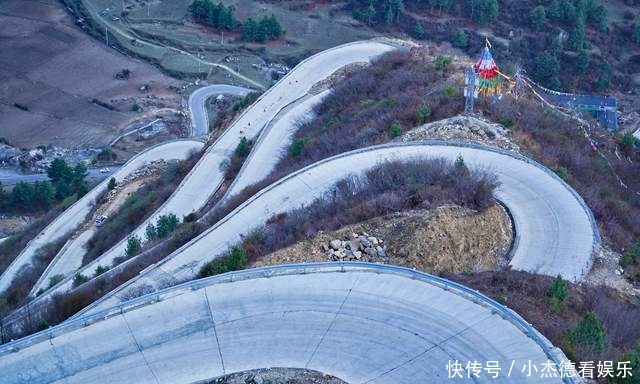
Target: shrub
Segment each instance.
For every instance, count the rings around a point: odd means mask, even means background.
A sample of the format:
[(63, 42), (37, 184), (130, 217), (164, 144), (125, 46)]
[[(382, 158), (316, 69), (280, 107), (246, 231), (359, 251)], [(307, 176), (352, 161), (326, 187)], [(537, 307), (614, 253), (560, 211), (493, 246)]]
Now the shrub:
[(448, 97), (452, 96), (456, 94), (457, 94), (459, 89), (455, 85), (449, 84), (450, 85), (446, 85), (443, 89), (443, 94)]
[(206, 277), (243, 269), (246, 265), (246, 253), (244, 249), (237, 247), (233, 247), (229, 255), (228, 256), (216, 259), (204, 265), (201, 269), (199, 275), (201, 277)]
[(563, 181), (568, 182), (569, 182), (569, 173), (566, 167), (558, 167), (554, 169), (554, 171)]
[(114, 189), (115, 188), (117, 183), (116, 182), (115, 178), (112, 177), (109, 181), (108, 184), (108, 189), (109, 191)]
[(459, 28), (454, 32), (454, 33), (451, 40), (453, 46), (456, 47), (461, 48), (465, 48), (469, 46), (469, 40), (467, 35), (464, 30), (465, 29)]
[(159, 217), (156, 225), (157, 233), (158, 238), (164, 238), (168, 236), (172, 232), (176, 229), (179, 224), (179, 221), (175, 214), (171, 213), (170, 214), (166, 214)]
[(85, 275), (81, 274), (76, 274), (73, 279), (73, 288), (75, 288), (83, 284), (88, 281), (88, 279)]
[(594, 312), (588, 311), (579, 322), (574, 330), (569, 331), (567, 334), (567, 339), (576, 346), (580, 346), (591, 352), (599, 355), (603, 353), (607, 346), (606, 334), (606, 330), (603, 325)]
[(100, 265), (98, 266), (97, 266), (94, 272), (94, 277), (97, 277), (108, 271), (108, 267), (105, 267)]
[(49, 279), (49, 283), (47, 288), (45, 290), (53, 287), (64, 279), (64, 275), (60, 274), (56, 274)]
[(438, 55), (435, 59), (434, 61), (434, 65), (436, 70), (445, 70), (452, 61), (452, 59), (450, 56), (446, 56)]
[(133, 235), (127, 238), (127, 243), (125, 252), (127, 257), (131, 257), (135, 255), (141, 248), (141, 241), (137, 236)]
[(428, 119), (431, 115), (431, 110), (428, 105), (422, 104), (418, 107), (417, 112), (417, 116), (420, 123), (422, 124), (426, 123)]
[(235, 154), (240, 157), (244, 158), (248, 156), (250, 152), (251, 148), (251, 143), (247, 138), (243, 136), (237, 146), (235, 150)]
[(557, 277), (553, 279), (550, 285), (548, 290), (550, 309), (554, 312), (558, 313), (562, 305), (566, 301), (567, 295), (567, 286), (565, 282), (561, 276), (557, 276)]
[(296, 138), (293, 142), (289, 149), (289, 155), (295, 158), (300, 156), (302, 153), (304, 149), (305, 145), (305, 141), (301, 138)]
[(148, 241), (150, 241), (155, 240), (158, 236), (157, 230), (155, 225), (153, 223), (149, 223), (146, 228), (145, 230), (145, 234)]
[(388, 130), (388, 133), (389, 137), (394, 138), (400, 136), (402, 133), (402, 128), (399, 122), (398, 121), (394, 121), (390, 126)]

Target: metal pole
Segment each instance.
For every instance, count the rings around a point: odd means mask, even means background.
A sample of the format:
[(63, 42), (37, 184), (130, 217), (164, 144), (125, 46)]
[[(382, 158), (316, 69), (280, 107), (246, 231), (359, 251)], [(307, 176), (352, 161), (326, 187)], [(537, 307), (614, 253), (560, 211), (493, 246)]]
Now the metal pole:
[(108, 26), (105, 26), (105, 33), (106, 45), (109, 46), (108, 31)]

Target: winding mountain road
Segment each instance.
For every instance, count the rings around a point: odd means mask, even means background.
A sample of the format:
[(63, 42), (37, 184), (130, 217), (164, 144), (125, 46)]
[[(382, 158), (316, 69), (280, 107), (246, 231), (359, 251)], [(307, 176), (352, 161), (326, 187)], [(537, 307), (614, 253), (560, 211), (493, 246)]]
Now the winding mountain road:
[[(367, 62), (387, 52), (401, 48), (402, 44), (385, 38), (349, 43), (323, 51), (304, 60), (272, 87), (259, 97), (257, 101), (237, 118), (214, 143), (207, 148), (201, 158), (165, 203), (130, 234), (144, 240), (147, 224), (156, 222), (160, 216), (172, 213), (181, 218), (204, 207), (211, 197), (220, 187), (224, 180), (224, 170), (221, 166), (232, 154), (242, 137), (254, 138), (286, 108), (307, 97), (314, 85), (326, 79), (338, 70), (351, 64)], [(115, 259), (125, 255), (127, 239), (123, 239), (102, 255), (92, 262), (79, 269), (78, 273), (91, 277), (98, 266), (112, 266)], [(195, 97), (191, 110), (194, 115), (193, 122), (206, 128), (205, 108), (193, 108), (195, 101), (203, 104), (207, 94), (212, 92), (212, 88)], [(47, 298), (57, 292), (64, 292), (72, 288), (73, 275), (68, 275), (65, 279), (44, 293), (39, 299)], [(282, 142), (272, 142), (276, 150), (280, 150)], [(75, 251), (73, 258), (81, 260), (82, 255)], [(40, 286), (46, 285), (47, 279), (41, 279)], [(74, 247), (73, 250), (82, 252), (82, 247)]]
[[(577, 193), (549, 169), (525, 157), (491, 147), (452, 142), (428, 141), (388, 144), (359, 149), (317, 162), (289, 175), (262, 190), (196, 238), (61, 325), (35, 335), (1, 346), (2, 383), (93, 383), (112, 382), (189, 383), (241, 371), (274, 366), (311, 369), (331, 374), (351, 383), (443, 382), (447, 380), (447, 361), (497, 361), (506, 370), (513, 361), (523, 364), (566, 361), (564, 355), (514, 312), (472, 290), (437, 277), (398, 267), (360, 263), (329, 263), (281, 266), (236, 272), (178, 285), (181, 281), (193, 279), (205, 263), (221, 255), (273, 215), (306, 205), (329, 191), (336, 182), (348, 176), (361, 174), (383, 161), (416, 159), (421, 157), (455, 159), (461, 155), (468, 166), (493, 172), (501, 183), (494, 196), (510, 210), (516, 234), (509, 261), (512, 268), (579, 281), (590, 268), (592, 252), (600, 240), (592, 213)], [(267, 176), (275, 166), (281, 151), (289, 145), (297, 123), (310, 117), (313, 109), (330, 91), (311, 95), (312, 86), (350, 63), (364, 62), (398, 47), (386, 40), (350, 43), (307, 58), (244, 112), (208, 149), (166, 203), (133, 233), (143, 238), (145, 226), (167, 212), (182, 216), (203, 207), (224, 181), (220, 164), (232, 153), (241, 137), (258, 138), (254, 149), (224, 199)], [(74, 229), (83, 221), (100, 189), (89, 192), (96, 195), (72, 207), (43, 231), (48, 243)], [(189, 97), (194, 135), (206, 134), (208, 125), (203, 103), (213, 93), (246, 94), (246, 90), (235, 87), (224, 92), (218, 85), (196, 91)], [(87, 274), (98, 265), (109, 265), (125, 251), (123, 241), (79, 272)], [(561, 383), (559, 378), (527, 377), (518, 369), (502, 382)], [(170, 154), (181, 157), (203, 145), (195, 141), (174, 142)], [(65, 267), (82, 255), (82, 247), (72, 244), (65, 249), (75, 256), (51, 264)], [(72, 288), (70, 276), (35, 300)], [(16, 260), (25, 265), (42, 244), (32, 244)], [(154, 147), (130, 161), (144, 163), (154, 156)], [(465, 382), (490, 382), (488, 378), (459, 380)], [(152, 294), (128, 301), (146, 291)], [(126, 164), (119, 172), (131, 171)]]
[[(58, 253), (38, 280), (30, 292), (30, 296), (34, 296), (41, 290), (46, 290), (49, 286), (50, 279), (54, 276), (59, 275), (69, 277), (82, 267), (82, 263), (83, 257), (86, 252), (86, 246), (88, 242), (95, 233), (98, 228), (91, 226), (83, 232), (79, 234), (69, 241)], [(191, 113), (192, 127), (191, 137), (203, 137), (207, 135), (209, 126), (208, 115), (206, 109), (206, 102), (211, 96), (220, 95), (244, 96), (252, 91), (249, 89), (231, 85), (215, 84), (199, 88), (190, 95), (189, 100), (189, 109)]]
[(590, 268), (594, 247), (601, 241), (591, 212), (576, 192), (549, 169), (527, 158), (491, 147), (447, 142), (427, 141), (422, 142), (395, 143), (365, 148), (342, 154), (320, 161), (287, 176), (259, 192), (209, 229), (161, 261), (149, 267), (139, 275), (83, 310), (81, 314), (92, 313), (120, 303), (142, 292), (156, 290), (195, 278), (201, 267), (215, 256), (223, 255), (254, 229), (263, 225), (273, 215), (306, 205), (327, 192), (338, 181), (352, 174), (360, 174), (382, 161), (415, 159), (420, 157), (445, 158), (453, 161), (461, 155), (469, 167), (483, 169), (495, 174), (501, 184), (494, 194), (510, 211), (516, 231), (510, 264), (513, 269), (554, 276), (559, 275), (571, 281), (578, 281)]
[[(0, 292), (6, 290), (22, 268), (30, 264), (40, 248), (57, 240), (74, 231), (83, 223), (93, 207), (98, 196), (107, 190), (108, 180), (104, 180), (61, 214), (35, 237), (0, 276)], [(174, 159), (183, 159), (189, 156), (192, 152), (201, 150), (203, 143), (195, 140), (176, 140), (151, 147), (132, 158), (111, 176), (119, 181), (151, 162), (163, 159), (167, 160)]]
[[(88, 317), (72, 320), (46, 331), (0, 347), (3, 384), (46, 384), (150, 383), (157, 384), (193, 383), (251, 369), (275, 367), (306, 368), (332, 375), (352, 384), (367, 383), (403, 384), (412, 383), (485, 383), (494, 382), (489, 373), (481, 370), (479, 378), (467, 378), (464, 369), (460, 378), (449, 379), (448, 363), (458, 361), (463, 366), (476, 360), (484, 367), (488, 361), (496, 361), (500, 370), (500, 383), (563, 383), (559, 377), (545, 377), (537, 371), (530, 377), (520, 368), (528, 363), (538, 366), (549, 361), (558, 367), (568, 359), (517, 314), (498, 303), (461, 285), (433, 276), (400, 267), (360, 263), (326, 263), (321, 264), (287, 265), (225, 274), (168, 289)], [(566, 383), (581, 381), (567, 378)]]

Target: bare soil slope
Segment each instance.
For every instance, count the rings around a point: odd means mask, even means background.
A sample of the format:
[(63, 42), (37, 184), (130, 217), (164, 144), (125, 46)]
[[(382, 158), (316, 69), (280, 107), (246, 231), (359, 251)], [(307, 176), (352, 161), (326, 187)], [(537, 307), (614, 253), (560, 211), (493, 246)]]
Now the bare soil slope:
[(414, 210), (383, 216), (358, 224), (348, 226), (334, 232), (322, 234), (314, 238), (273, 253), (255, 262), (251, 267), (289, 263), (329, 261), (333, 259), (321, 248), (335, 239), (350, 240), (353, 233), (358, 234), (366, 233), (384, 241), (386, 257), (363, 255), (360, 261), (379, 262), (414, 268), (431, 273), (451, 272), (456, 273), (482, 271), (496, 268), (504, 263), (504, 256), (508, 251), (512, 235), (511, 224), (506, 214), (500, 206), (496, 205), (481, 213), (468, 209), (452, 206), (441, 207), (433, 210)]
[[(141, 113), (132, 111), (135, 104), (142, 106), (145, 112), (162, 107), (177, 108), (180, 104), (180, 96), (168, 89), (168, 85), (176, 85), (176, 81), (162, 74), (150, 65), (122, 55), (90, 37), (74, 25), (72, 20), (58, 2), (52, 1), (48, 3), (31, 0), (5, 0), (0, 2), (0, 116), (0, 135), (17, 147), (32, 147), (51, 144), (66, 147), (107, 145), (118, 134), (118, 130), (137, 118)], [(122, 80), (115, 79), (115, 74), (124, 69), (131, 70), (131, 78)], [(150, 90), (140, 91), (142, 85), (147, 85)]]

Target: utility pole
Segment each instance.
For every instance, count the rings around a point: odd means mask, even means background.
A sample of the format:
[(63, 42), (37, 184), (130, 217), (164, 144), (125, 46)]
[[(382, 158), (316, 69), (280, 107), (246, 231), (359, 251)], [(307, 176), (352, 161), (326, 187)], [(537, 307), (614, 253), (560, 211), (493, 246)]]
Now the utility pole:
[(105, 37), (107, 48), (109, 45), (108, 30), (108, 26), (105, 25)]
[(224, 31), (221, 31), (221, 45), (224, 45)]
[(465, 104), (465, 115), (474, 115), (474, 104), (476, 96), (476, 85), (477, 77), (475, 72), (473, 68), (470, 67), (465, 70), (465, 86), (464, 90)]

